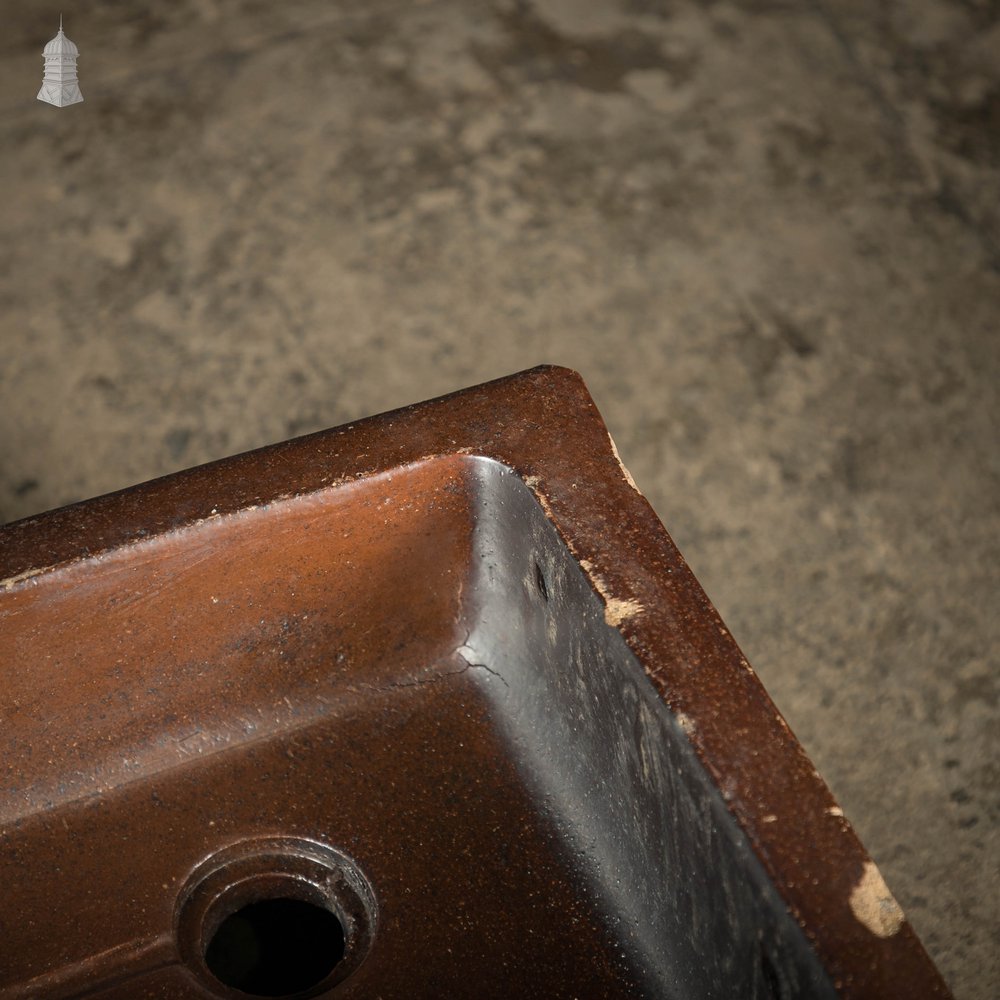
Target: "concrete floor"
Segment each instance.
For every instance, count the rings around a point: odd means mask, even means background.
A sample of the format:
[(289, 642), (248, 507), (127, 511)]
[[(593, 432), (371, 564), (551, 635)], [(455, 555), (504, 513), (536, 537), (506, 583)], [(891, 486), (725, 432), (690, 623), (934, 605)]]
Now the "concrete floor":
[(36, 101), (43, 45), (54, 32), (60, 5), (0, 1), (0, 519), (12, 519), (234, 452), (381, 411), (547, 361), (576, 367), (587, 380), (620, 451), (875, 858), (959, 998), (1000, 995), (997, 567), (1000, 562), (1000, 451), (997, 446), (1000, 291), (1000, 7), (995, 0), (741, 0), (536, 0), (532, 3), (185, 0), (163, 3), (63, 0), (67, 33), (79, 46), (83, 104), (60, 110)]

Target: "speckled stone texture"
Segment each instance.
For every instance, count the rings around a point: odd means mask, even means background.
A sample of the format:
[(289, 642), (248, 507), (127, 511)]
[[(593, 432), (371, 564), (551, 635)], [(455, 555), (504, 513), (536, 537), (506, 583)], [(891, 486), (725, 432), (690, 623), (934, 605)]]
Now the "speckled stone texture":
[(556, 0), (515, 3), (188, 0), (159, 4), (91, 0), (63, 3), (66, 31), (78, 45), (83, 104), (59, 110), (36, 101), (44, 46), (59, 17), (36, 3), (4, 3), (0, 74), (0, 518), (12, 519), (237, 451), (350, 420), (550, 360), (583, 373), (628, 464), (864, 840), (958, 998), (998, 995), (998, 648), (1000, 297), (1000, 7), (995, 0), (744, 0), (740, 3)]

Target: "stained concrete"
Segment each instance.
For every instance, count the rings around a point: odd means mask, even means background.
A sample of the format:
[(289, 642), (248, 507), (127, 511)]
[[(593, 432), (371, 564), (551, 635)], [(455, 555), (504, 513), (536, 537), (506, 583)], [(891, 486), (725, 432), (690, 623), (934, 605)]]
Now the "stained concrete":
[(1, 0), (0, 18), (0, 518), (12, 519), (224, 455), (384, 410), (549, 360), (582, 371), (629, 465), (872, 853), (959, 998), (993, 998), (999, 991), (997, 566), (1000, 562), (1000, 453), (997, 442), (1000, 294), (1000, 7), (995, 0), (745, 0), (741, 2), (536, 0), (531, 3), (208, 0), (63, 2), (67, 33), (79, 46), (83, 104), (60, 110), (36, 101), (43, 45), (54, 32), (58, 8)]

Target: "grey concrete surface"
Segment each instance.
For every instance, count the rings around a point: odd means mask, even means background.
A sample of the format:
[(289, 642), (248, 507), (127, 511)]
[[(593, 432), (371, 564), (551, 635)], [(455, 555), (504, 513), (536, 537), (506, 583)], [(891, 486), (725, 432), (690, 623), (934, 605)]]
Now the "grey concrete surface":
[(573, 366), (586, 377), (620, 451), (874, 856), (924, 942), (961, 999), (1000, 995), (997, 601), (1000, 453), (997, 446), (1000, 302), (1000, 7), (995, 0), (739, 0), (535, 0), (529, 3), (191, 0), (157, 3), (63, 0), (67, 34), (79, 45), (83, 104), (60, 110), (34, 100), (60, 5), (0, 0), (0, 518), (13, 519), (227, 454), (384, 410), (547, 361)]

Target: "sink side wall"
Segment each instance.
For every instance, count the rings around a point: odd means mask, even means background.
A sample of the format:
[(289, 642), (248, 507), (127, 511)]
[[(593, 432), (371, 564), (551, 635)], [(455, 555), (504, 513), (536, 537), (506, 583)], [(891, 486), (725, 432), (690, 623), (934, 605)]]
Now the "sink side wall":
[(605, 623), (603, 604), (527, 485), (502, 464), (483, 459), (470, 462), (469, 475), (478, 498), (471, 591), (464, 603), (471, 630), (465, 658), (489, 667), (496, 675), (478, 674), (494, 699), (501, 725), (525, 776), (560, 832), (565, 848), (606, 916), (609, 933), (632, 962), (650, 997), (831, 998), (836, 995), (826, 974), (692, 750), (676, 718), (658, 696), (618, 630)]

